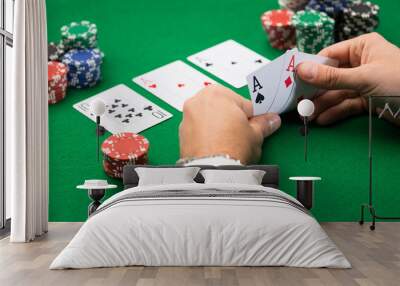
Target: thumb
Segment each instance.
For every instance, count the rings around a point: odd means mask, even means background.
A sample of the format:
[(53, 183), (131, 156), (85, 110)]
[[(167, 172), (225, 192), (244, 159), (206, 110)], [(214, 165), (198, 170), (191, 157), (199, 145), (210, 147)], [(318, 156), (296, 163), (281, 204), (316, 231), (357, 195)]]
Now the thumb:
[(305, 82), (320, 88), (325, 89), (349, 89), (358, 90), (361, 85), (363, 84), (360, 76), (360, 72), (359, 67), (353, 68), (338, 68), (311, 62), (302, 62), (297, 68), (297, 75)]
[(265, 114), (253, 117), (249, 120), (249, 123), (251, 127), (258, 137), (262, 142), (264, 138), (269, 136), (275, 132), (281, 125), (281, 119), (279, 115), (275, 113), (268, 113), (266, 114)]

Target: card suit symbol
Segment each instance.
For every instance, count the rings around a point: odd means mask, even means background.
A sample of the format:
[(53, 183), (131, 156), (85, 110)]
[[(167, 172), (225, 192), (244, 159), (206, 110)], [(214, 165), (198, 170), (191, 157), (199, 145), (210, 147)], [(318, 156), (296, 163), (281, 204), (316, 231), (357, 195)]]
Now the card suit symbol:
[(207, 67), (212, 66), (214, 64), (212, 63), (206, 62), (205, 65)]
[(256, 98), (255, 103), (260, 104), (262, 103), (265, 98), (261, 93), (257, 93), (257, 94)]
[(118, 114), (114, 116), (117, 118), (122, 118), (122, 114)]
[(119, 105), (112, 104), (112, 108), (117, 108), (118, 106)]
[(142, 113), (139, 113), (134, 116), (141, 117), (144, 115)]
[(257, 59), (256, 61), (255, 59), (255, 63), (262, 63), (262, 59)]
[(179, 83), (177, 84), (178, 88), (181, 88), (185, 86), (185, 84), (181, 83)]
[(207, 86), (213, 84), (210, 82), (205, 81), (203, 84), (205, 85), (203, 86)]
[(234, 65), (238, 63), (234, 61), (231, 61), (231, 65)]
[(133, 115), (130, 113), (124, 116), (127, 117), (132, 118)]
[(155, 83), (150, 85), (149, 84), (149, 88), (156, 88), (157, 86)]
[(129, 112), (135, 112), (135, 108), (130, 108), (132, 109), (128, 109)]
[(123, 109), (124, 108), (128, 106), (128, 104), (123, 104), (121, 105)]
[(144, 110), (149, 110), (149, 111), (153, 110), (153, 108), (150, 104), (149, 106), (144, 107)]
[(114, 103), (118, 103), (122, 101), (120, 99), (116, 99), (115, 98)]
[(109, 109), (108, 112), (110, 114), (115, 112), (115, 110), (111, 109)]
[(129, 123), (130, 122), (129, 119), (126, 119), (121, 121), (124, 123)]
[(290, 76), (288, 76), (288, 77), (284, 82), (286, 86), (286, 88), (290, 86), (292, 84), (292, 80)]

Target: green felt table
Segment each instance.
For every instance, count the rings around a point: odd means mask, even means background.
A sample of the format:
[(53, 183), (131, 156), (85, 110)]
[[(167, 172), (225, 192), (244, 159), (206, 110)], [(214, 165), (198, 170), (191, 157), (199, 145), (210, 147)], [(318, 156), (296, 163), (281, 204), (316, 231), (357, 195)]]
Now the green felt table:
[[(260, 23), (260, 15), (266, 10), (278, 8), (277, 1), (257, 0), (202, 0), (198, 1), (176, 0), (131, 1), (79, 0), (47, 0), (48, 34), (49, 41), (59, 41), (59, 29), (63, 24), (84, 19), (95, 22), (98, 26), (99, 45), (106, 55), (102, 68), (103, 80), (97, 87), (83, 90), (69, 89), (65, 100), (49, 107), (50, 183), (49, 221), (84, 221), (87, 217), (87, 206), (89, 202), (86, 192), (74, 188), (88, 178), (104, 178), (121, 186), (121, 181), (108, 179), (96, 159), (95, 124), (73, 109), (73, 104), (118, 84), (123, 83), (173, 114), (174, 118), (140, 133), (149, 139), (151, 145), (149, 155), (150, 164), (173, 164), (179, 157), (178, 126), (183, 114), (132, 82), (133, 77), (178, 59), (185, 61), (187, 56), (227, 39), (234, 39), (270, 59), (277, 57), (281, 52), (270, 47)], [(295, 183), (288, 180), (288, 176), (321, 176), (323, 181), (316, 183), (315, 202), (312, 212), (319, 221), (354, 221), (359, 219), (359, 205), (368, 199), (368, 118), (366, 114), (326, 127), (312, 125), (309, 140), (309, 160), (304, 162), (303, 141), (298, 130), (302, 123), (296, 113), (282, 115), (283, 126), (276, 134), (265, 140), (260, 164), (279, 164), (281, 172), (281, 190), (295, 195)], [(377, 189), (376, 202), (380, 215), (400, 214), (400, 192), (398, 188), (398, 178), (400, 178), (399, 155), (400, 129), (376, 118), (374, 127), (377, 131), (374, 149), (376, 156), (374, 185)], [(399, 1), (375, 0), (381, 7), (379, 32), (396, 45), (400, 46), (400, 32)], [(245, 97), (249, 97), (247, 87), (234, 90)], [(231, 87), (212, 75), (206, 74), (223, 84)], [(109, 196), (122, 189), (120, 188), (107, 194)]]

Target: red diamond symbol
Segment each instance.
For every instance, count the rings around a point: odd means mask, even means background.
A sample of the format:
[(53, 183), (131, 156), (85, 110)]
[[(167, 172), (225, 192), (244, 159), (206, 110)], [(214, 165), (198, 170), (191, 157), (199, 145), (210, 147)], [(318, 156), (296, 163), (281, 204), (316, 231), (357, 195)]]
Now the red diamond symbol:
[(290, 76), (283, 82), (285, 82), (286, 88), (290, 86), (292, 83), (291, 77)]

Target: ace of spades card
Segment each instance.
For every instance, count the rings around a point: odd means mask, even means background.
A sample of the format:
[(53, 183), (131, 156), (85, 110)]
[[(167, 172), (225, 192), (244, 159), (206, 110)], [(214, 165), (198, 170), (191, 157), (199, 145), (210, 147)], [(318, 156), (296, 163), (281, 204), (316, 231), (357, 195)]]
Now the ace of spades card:
[(105, 113), (101, 118), (101, 125), (110, 132), (114, 134), (124, 132), (129, 132), (138, 133), (164, 121), (172, 117), (172, 114), (166, 111), (124, 85), (120, 84), (76, 104), (73, 107), (80, 112), (95, 122), (96, 118), (90, 111), (91, 102), (96, 99), (102, 100), (106, 105), (106, 109)]
[(285, 57), (284, 54), (273, 61), (264, 66), (247, 77), (248, 85), (251, 96), (253, 107), (253, 111), (254, 115), (258, 115), (269, 112), (277, 112), (273, 107), (277, 105), (276, 101), (280, 99), (277, 96), (277, 92), (279, 89), (279, 84), (281, 81), (281, 77), (282, 73), (278, 73), (278, 71), (281, 71)]

